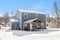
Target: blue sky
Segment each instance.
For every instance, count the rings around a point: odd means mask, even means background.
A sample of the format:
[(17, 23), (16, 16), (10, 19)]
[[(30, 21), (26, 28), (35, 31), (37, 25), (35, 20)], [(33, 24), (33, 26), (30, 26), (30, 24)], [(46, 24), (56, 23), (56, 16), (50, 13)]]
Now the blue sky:
[(53, 1), (55, 0), (0, 0), (0, 15), (6, 13), (4, 12), (9, 12), (10, 16), (12, 11), (13, 11), (14, 15), (18, 9), (19, 9), (32, 10), (44, 12), (50, 13), (50, 15), (54, 12), (52, 11), (53, 9)]

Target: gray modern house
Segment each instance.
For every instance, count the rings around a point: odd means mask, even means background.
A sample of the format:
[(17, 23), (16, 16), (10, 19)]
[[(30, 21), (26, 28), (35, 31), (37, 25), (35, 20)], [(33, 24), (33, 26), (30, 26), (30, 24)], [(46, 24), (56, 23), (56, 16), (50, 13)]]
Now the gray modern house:
[[(15, 17), (20, 23), (19, 27), (21, 31), (22, 30), (37, 30), (42, 29), (46, 29), (46, 14), (45, 14), (42, 12), (31, 11), (25, 10), (17, 10), (17, 12), (15, 16)], [(16, 28), (17, 28), (17, 27), (16, 26)]]

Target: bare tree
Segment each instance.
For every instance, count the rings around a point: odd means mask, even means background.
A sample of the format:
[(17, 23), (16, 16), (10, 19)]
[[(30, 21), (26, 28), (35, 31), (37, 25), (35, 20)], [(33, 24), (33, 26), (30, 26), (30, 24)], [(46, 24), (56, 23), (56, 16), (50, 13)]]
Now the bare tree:
[(9, 21), (9, 15), (7, 11), (4, 15), (4, 23), (8, 23)]
[(12, 12), (12, 19), (13, 17), (13, 10)]
[(50, 17), (48, 12), (47, 17), (47, 22), (50, 22)]
[(54, 4), (54, 8), (57, 20), (58, 20), (57, 23), (58, 21), (58, 28), (59, 28), (59, 11), (58, 13), (59, 9), (58, 11), (57, 1), (53, 1), (55, 2), (52, 4)]

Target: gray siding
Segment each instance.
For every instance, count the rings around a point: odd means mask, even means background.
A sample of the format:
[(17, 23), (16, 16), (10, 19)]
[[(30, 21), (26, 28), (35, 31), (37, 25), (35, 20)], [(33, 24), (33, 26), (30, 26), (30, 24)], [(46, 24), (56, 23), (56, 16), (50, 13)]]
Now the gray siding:
[(44, 21), (44, 28), (46, 28), (46, 15), (44, 14), (32, 13), (26, 13), (28, 14), (28, 18), (26, 19), (25, 20), (24, 15), (25, 11), (24, 13), (19, 11), (16, 13), (16, 17), (15, 15), (16, 19), (18, 19), (20, 22), (20, 29), (22, 29), (25, 21), (31, 20), (36, 18), (40, 18), (39, 19)]
[(14, 30), (20, 30), (20, 27), (19, 22), (11, 22), (11, 29)]
[(24, 19), (24, 13), (22, 13), (22, 26), (23, 28), (23, 23), (26, 21), (31, 20), (36, 18), (40, 18), (39, 19), (44, 21), (45, 25), (44, 23), (44, 28), (46, 28), (46, 15), (44, 14), (37, 14), (37, 17), (35, 13), (26, 13), (28, 14), (28, 18), (26, 19)]

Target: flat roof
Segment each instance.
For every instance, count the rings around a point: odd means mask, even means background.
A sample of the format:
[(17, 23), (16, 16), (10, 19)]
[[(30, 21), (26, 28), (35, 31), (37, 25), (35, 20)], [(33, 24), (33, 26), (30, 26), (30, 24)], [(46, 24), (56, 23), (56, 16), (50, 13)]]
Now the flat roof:
[(18, 11), (22, 12), (31, 13), (43, 14), (45, 14), (47, 13), (41, 12), (36, 11), (28, 10), (19, 9)]

